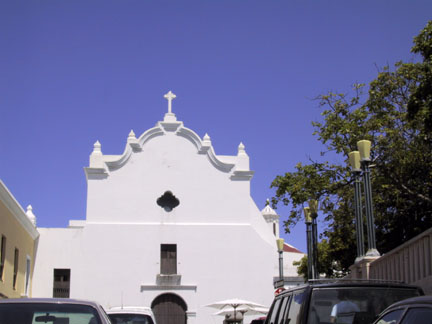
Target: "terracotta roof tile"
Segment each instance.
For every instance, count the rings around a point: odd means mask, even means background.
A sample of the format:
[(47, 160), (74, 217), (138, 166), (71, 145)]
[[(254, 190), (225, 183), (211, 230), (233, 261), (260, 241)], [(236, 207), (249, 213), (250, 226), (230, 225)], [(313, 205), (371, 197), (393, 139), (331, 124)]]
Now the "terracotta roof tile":
[(296, 248), (290, 245), (285, 243), (284, 246), (284, 252), (299, 253), (304, 253), (302, 252)]

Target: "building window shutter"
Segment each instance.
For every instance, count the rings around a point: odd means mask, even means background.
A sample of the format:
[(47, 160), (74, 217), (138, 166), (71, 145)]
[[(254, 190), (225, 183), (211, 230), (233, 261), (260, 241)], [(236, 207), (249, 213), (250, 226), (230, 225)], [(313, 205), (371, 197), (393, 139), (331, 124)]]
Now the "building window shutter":
[(19, 251), (16, 247), (15, 249), (14, 258), (14, 263), (13, 280), (13, 289), (16, 290), (17, 280), (18, 275), (19, 257)]
[(29, 292), (30, 274), (31, 270), (31, 260), (29, 256), (27, 256), (26, 261), (26, 269), (25, 280), (24, 295), (27, 296), (28, 296)]
[(177, 272), (177, 246), (174, 244), (162, 244), (161, 247), (161, 274), (176, 274)]
[(2, 235), (1, 238), (0, 256), (0, 281), (3, 281), (3, 277), (5, 261), (6, 247), (6, 237)]

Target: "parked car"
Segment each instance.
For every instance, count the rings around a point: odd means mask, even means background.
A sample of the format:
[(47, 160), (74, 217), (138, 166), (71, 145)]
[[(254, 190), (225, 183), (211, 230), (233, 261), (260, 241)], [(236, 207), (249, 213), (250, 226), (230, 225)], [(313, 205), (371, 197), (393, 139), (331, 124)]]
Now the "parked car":
[(411, 297), (423, 295), (423, 291), (418, 287), (408, 285), (373, 281), (358, 281), (344, 280), (332, 281), (315, 280), (305, 285), (286, 290), (275, 297), (266, 320), (266, 324), (321, 324), (334, 323), (365, 324), (372, 323), (380, 312), (393, 303)]
[(62, 324), (110, 324), (109, 319), (101, 306), (94, 302), (71, 299), (59, 298), (24, 298), (20, 299), (4, 299), (0, 300), (0, 324), (35, 324), (39, 323)]
[(253, 320), (252, 320), (250, 324), (264, 324), (266, 319), (266, 316), (262, 316), (262, 317), (257, 318)]
[(407, 299), (393, 304), (386, 309), (381, 313), (379, 317), (374, 323), (377, 324), (432, 324), (432, 296), (422, 296)]
[(134, 306), (125, 306), (123, 307), (113, 307), (108, 310), (107, 313), (112, 323), (113, 324), (156, 324), (156, 320), (152, 311), (150, 307)]

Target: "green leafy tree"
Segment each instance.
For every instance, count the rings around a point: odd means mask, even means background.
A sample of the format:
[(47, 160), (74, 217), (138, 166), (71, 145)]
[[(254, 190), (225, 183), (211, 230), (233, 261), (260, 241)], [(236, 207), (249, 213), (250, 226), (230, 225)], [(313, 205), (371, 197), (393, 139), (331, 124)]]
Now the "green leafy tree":
[(422, 70), (422, 73), (420, 74), (421, 80), (419, 80), (408, 101), (408, 115), (411, 120), (415, 119), (416, 114), (422, 115), (424, 120), (426, 130), (430, 132), (432, 128), (432, 70), (431, 66), (432, 60), (432, 22), (429, 22), (425, 28), (421, 31), (419, 35), (415, 37), (412, 52), (419, 54), (423, 57), (423, 64), (418, 64), (418, 68)]
[[(344, 275), (340, 263), (333, 260), (330, 251), (330, 246), (327, 240), (323, 239), (318, 245), (318, 269), (319, 273), (323, 274), (327, 277), (340, 277)], [(307, 262), (307, 256), (304, 256), (301, 260), (293, 262), (293, 265), (298, 267), (297, 270), (298, 274), (303, 276), (306, 282), (307, 280), (308, 267)]]
[(295, 171), (275, 178), (271, 186), (277, 190), (272, 200), (273, 208), (281, 203), (291, 207), (290, 215), (284, 223), (286, 232), (303, 217), (302, 209), (307, 200), (314, 198), (320, 200), (320, 216), (326, 227), (320, 238), (326, 238), (327, 258), (333, 262), (321, 264), (321, 272), (331, 275), (335, 272), (331, 265), (336, 260), (342, 272), (346, 272), (356, 257), (352, 175), (348, 166), (348, 153), (357, 150), (356, 142), (363, 139), (371, 140), (373, 166), (371, 175), (376, 229), (377, 247), (381, 253), (385, 253), (432, 226), (432, 141), (430, 124), (432, 95), (431, 79), (432, 61), (432, 21), (426, 27), (414, 40), (413, 52), (422, 55), (422, 62), (397, 62), (392, 70), (388, 65), (382, 69), (368, 87), (362, 84), (354, 85), (351, 95), (331, 92), (317, 97), (323, 121), (313, 122), (314, 132), (324, 148), (320, 155), (324, 159), (329, 154), (340, 156), (341, 164), (311, 160), (307, 165), (297, 164)]

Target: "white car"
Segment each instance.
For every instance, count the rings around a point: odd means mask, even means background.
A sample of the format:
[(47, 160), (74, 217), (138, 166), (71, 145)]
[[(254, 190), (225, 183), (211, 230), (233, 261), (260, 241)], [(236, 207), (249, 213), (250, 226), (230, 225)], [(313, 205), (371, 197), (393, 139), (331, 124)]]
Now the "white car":
[(0, 300), (0, 323), (5, 324), (31, 324), (35, 323), (84, 324), (110, 324), (110, 322), (101, 306), (95, 302), (62, 298), (21, 298), (19, 299), (4, 299)]
[(123, 306), (121, 307), (113, 307), (108, 310), (107, 313), (112, 323), (113, 324), (157, 324), (153, 313), (150, 307), (136, 306)]

